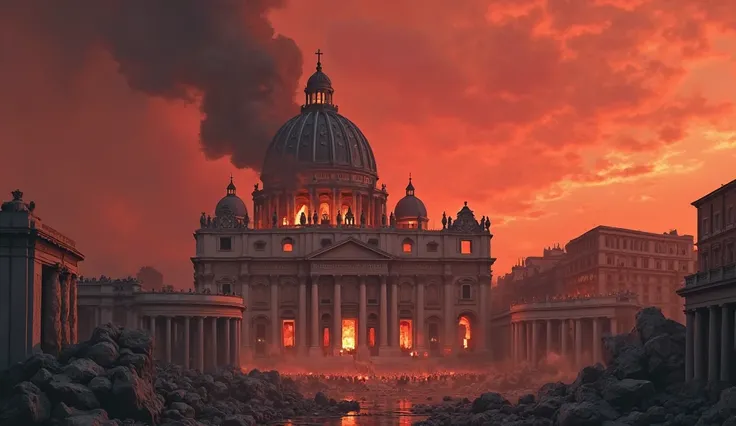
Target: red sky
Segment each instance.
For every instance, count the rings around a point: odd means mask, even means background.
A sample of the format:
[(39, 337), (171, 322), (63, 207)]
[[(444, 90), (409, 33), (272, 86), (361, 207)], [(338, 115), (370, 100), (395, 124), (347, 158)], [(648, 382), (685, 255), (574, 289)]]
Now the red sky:
[[(599, 224), (662, 232), (672, 229), (694, 234), (696, 221), (691, 201), (736, 177), (733, 166), (736, 155), (736, 9), (723, 0), (465, 0), (461, 2), (396, 0), (293, 0), (269, 15), (277, 32), (295, 40), (305, 56), (300, 87), (314, 70), (314, 50), (322, 48), (324, 69), (332, 79), (340, 112), (358, 124), (369, 139), (377, 158), (381, 182), (388, 184), (391, 206), (402, 196), (409, 171), (436, 227), (443, 211), (454, 215), (466, 199), (476, 214), (492, 217), (494, 276), (505, 274), (518, 257), (540, 254), (542, 247), (564, 242)], [(166, 282), (181, 288), (191, 286), (193, 235), (201, 211), (212, 212), (232, 172), (245, 199), (258, 177), (252, 170), (236, 170), (227, 159), (206, 161), (198, 143), (199, 113), (197, 105), (151, 98), (131, 90), (118, 72), (116, 63), (103, 50), (84, 58), (84, 66), (60, 84), (47, 67), (55, 54), (43, 41), (0, 25), (0, 138), (3, 166), (0, 170), (0, 190), (22, 189), (37, 204), (40, 217), (75, 240), (87, 257), (84, 274), (116, 276), (134, 274), (141, 265), (152, 265), (164, 273)]]

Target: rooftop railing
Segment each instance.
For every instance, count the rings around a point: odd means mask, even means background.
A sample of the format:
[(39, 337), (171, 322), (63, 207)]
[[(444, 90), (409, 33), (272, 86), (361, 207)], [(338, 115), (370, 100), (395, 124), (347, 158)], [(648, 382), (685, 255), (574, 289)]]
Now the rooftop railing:
[(685, 287), (693, 287), (711, 284), (732, 279), (736, 279), (736, 264), (730, 264), (717, 268), (711, 269), (707, 271), (701, 272), (691, 275), (685, 277)]

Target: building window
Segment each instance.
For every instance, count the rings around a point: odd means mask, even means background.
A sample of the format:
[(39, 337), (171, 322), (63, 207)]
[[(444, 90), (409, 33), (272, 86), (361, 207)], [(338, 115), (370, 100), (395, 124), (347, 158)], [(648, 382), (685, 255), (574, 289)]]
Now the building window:
[(714, 232), (719, 232), (721, 229), (721, 220), (720, 213), (716, 212), (714, 215)]
[(332, 240), (326, 238), (321, 240), (321, 247), (326, 247), (332, 244)]
[(461, 254), (472, 254), (472, 241), (470, 240), (461, 240), (461, 245), (460, 250)]
[(614, 261), (613, 263), (613, 257), (611, 256), (607, 256), (607, 264), (609, 265), (613, 265)]
[(709, 225), (708, 220), (708, 218), (703, 218), (702, 221), (702, 229), (701, 234), (705, 235), (709, 234), (709, 230), (708, 225)]
[(471, 299), (471, 286), (468, 284), (463, 284), (461, 288), (461, 297), (463, 300), (467, 300)]
[(402, 249), (403, 253), (412, 253), (413, 246), (413, 242), (409, 239), (405, 239), (402, 244)]
[(431, 242), (427, 244), (427, 251), (430, 252), (437, 252), (438, 250), (438, 243), (434, 242)]
[(220, 250), (223, 251), (228, 251), (232, 250), (232, 242), (231, 237), (220, 237)]
[(264, 251), (266, 247), (266, 242), (264, 241), (256, 241), (254, 244), (254, 249), (257, 251)]
[(377, 247), (379, 243), (378, 239), (374, 238), (372, 238), (368, 240), (368, 244), (372, 246), (376, 246)]
[(727, 217), (727, 224), (729, 225), (733, 225), (734, 223), (734, 211), (733, 206), (729, 206), (727, 212), (728, 216)]
[(292, 252), (293, 250), (293, 240), (290, 238), (285, 238), (282, 242), (282, 251), (285, 252)]

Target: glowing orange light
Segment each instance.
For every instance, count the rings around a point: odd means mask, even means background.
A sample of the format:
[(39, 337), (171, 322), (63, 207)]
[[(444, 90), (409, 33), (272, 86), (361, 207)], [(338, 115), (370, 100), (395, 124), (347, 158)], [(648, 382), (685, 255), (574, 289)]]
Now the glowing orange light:
[(295, 346), (295, 337), (294, 332), (295, 324), (293, 320), (283, 320), (282, 329), (282, 335), (283, 347), (287, 348)]
[(303, 212), (306, 216), (307, 211), (307, 207), (308, 206), (304, 205), (296, 212), (296, 214), (294, 218), (294, 224), (301, 224), (301, 215)]
[(293, 250), (293, 244), (290, 242), (284, 242), (282, 246), (283, 252), (292, 252)]
[(283, 217), (282, 221), (282, 225), (285, 226), (289, 225), (287, 217)]
[(400, 320), (400, 348), (405, 349), (412, 349), (412, 320), (406, 319), (408, 320)]
[(330, 335), (329, 328), (325, 327), (323, 330), (323, 347), (329, 347), (330, 345)]
[(375, 345), (376, 329), (373, 327), (371, 327), (368, 334), (369, 344), (370, 347), (374, 347)]
[(357, 321), (354, 319), (342, 319), (342, 350), (354, 350), (356, 347), (356, 325)]
[(470, 323), (469, 319), (465, 316), (461, 316), (459, 319), (459, 325), (463, 327), (465, 331), (464, 330), (463, 344), (463, 348), (467, 349), (468, 348), (468, 344), (471, 337), (471, 332)]

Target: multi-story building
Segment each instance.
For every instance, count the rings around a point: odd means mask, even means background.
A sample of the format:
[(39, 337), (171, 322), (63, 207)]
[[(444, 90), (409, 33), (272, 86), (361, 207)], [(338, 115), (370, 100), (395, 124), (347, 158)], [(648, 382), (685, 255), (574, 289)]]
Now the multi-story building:
[(685, 309), (687, 318), (686, 369), (686, 378), (711, 381), (736, 382), (736, 368), (733, 363), (736, 358), (736, 261), (734, 255), (734, 245), (736, 241), (736, 218), (734, 214), (734, 204), (736, 204), (736, 179), (691, 203), (697, 210), (698, 236), (697, 240), (699, 260), (697, 273), (686, 277), (684, 287), (678, 290), (678, 294), (685, 299)]
[(492, 264), (490, 222), (484, 217), (478, 220), (466, 202), (454, 218), (443, 215), (441, 229), (429, 230), (426, 205), (416, 196), (411, 177), (405, 194), (390, 211), (386, 185), (378, 185), (377, 163), (367, 139), (355, 124), (337, 112), (332, 84), (318, 61), (317, 70), (308, 80), (302, 112), (283, 125), (269, 146), (261, 173), (262, 186), (254, 185), (252, 219), (231, 180), (224, 198), (215, 207), (214, 216), (202, 215), (199, 229), (195, 231), (196, 253), (192, 259), (195, 271), (195, 288), (218, 292), (241, 291), (249, 307), (244, 313), (243, 350), (257, 355), (308, 354), (311, 358), (355, 352), (384, 358), (404, 353), (437, 354), (486, 351), (489, 335), (488, 318)]
[(660, 307), (665, 315), (679, 321), (683, 321), (682, 305), (675, 291), (682, 285), (685, 276), (694, 272), (695, 260), (693, 248), (693, 237), (689, 235), (679, 235), (675, 230), (660, 234), (606, 226), (597, 226), (566, 244), (565, 275), (565, 294), (605, 294), (613, 292), (629, 291), (638, 294), (640, 305)]
[(84, 258), (73, 240), (62, 234), (43, 221), (37, 214), (35, 202), (23, 202), (23, 192), (15, 189), (12, 201), (2, 203), (0, 210), (0, 371), (17, 362), (23, 361), (32, 351), (40, 349), (47, 353), (58, 353), (63, 345), (77, 342), (77, 280), (79, 264)]
[(513, 267), (511, 272), (498, 279), (497, 285), (493, 288), (492, 307), (493, 312), (505, 311), (512, 303), (517, 303), (523, 300), (541, 299), (563, 294), (564, 269), (559, 266), (564, 263), (565, 251), (558, 245), (544, 249), (542, 256), (531, 256), (521, 260)]

